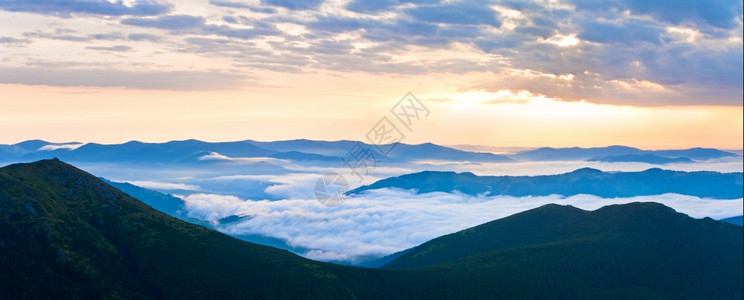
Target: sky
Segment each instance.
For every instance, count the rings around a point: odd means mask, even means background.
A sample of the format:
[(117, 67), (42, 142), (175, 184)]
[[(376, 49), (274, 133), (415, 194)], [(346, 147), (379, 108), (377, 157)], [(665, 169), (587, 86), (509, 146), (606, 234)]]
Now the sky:
[(699, 1), (581, 0), (539, 1), (255, 0), (116, 1), (0, 0), (0, 144), (39, 138), (54, 142), (120, 143), (130, 140), (157, 142), (194, 138), (208, 141), (310, 139), (335, 140), (361, 140), (383, 118), (393, 118), (391, 110), (410, 91), (428, 111), (406, 130), (403, 142), (500, 146), (602, 146), (620, 144), (648, 149), (702, 147), (741, 149), (744, 140), (742, 100), (742, 2), (738, 0)]

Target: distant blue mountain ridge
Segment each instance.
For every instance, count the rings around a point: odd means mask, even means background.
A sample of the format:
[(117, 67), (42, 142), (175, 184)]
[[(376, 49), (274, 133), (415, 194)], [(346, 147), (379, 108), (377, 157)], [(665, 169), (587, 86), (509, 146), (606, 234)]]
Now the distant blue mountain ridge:
[[(728, 157), (741, 157), (740, 155), (733, 153), (711, 148), (695, 148), (676, 150), (643, 150), (631, 147), (621, 146), (610, 146), (606, 147), (586, 148), (572, 147), (574, 148), (554, 148), (546, 147), (533, 150), (523, 151), (511, 156), (519, 160), (585, 160), (594, 159), (600, 157), (624, 157), (626, 161), (632, 161), (628, 158), (636, 158), (643, 162), (644, 156), (639, 155), (653, 155), (657, 157), (676, 158), (686, 158), (694, 160), (705, 160)], [(649, 157), (645, 156), (646, 160)]]
[(731, 217), (722, 219), (719, 221), (722, 221), (733, 224), (737, 225), (742, 226), (744, 225), (744, 216), (734, 216), (736, 217)]
[(610, 163), (619, 162), (641, 162), (645, 163), (662, 165), (672, 163), (691, 163), (695, 162), (691, 159), (686, 157), (673, 157), (675, 158), (661, 156), (652, 154), (627, 154), (623, 155), (620, 155), (590, 158), (586, 161), (606, 162)]
[(493, 196), (498, 195), (521, 196), (544, 196), (555, 194), (566, 196), (581, 194), (588, 194), (606, 198), (654, 195), (669, 193), (720, 199), (742, 199), (742, 173), (723, 173), (707, 171), (688, 172), (665, 170), (654, 168), (639, 172), (606, 172), (589, 168), (583, 168), (568, 173), (553, 175), (531, 176), (478, 176), (468, 172), (463, 173), (427, 171), (388, 178), (351, 190), (347, 194), (358, 194), (368, 190), (384, 188), (396, 188), (408, 190), (414, 190), (418, 193), (458, 191), (465, 194)]
[(375, 145), (361, 142), (345, 140), (339, 141), (319, 141), (300, 139), (284, 141), (264, 142), (250, 140), (231, 142), (220, 142), (214, 143), (195, 140), (174, 141), (163, 143), (147, 143), (136, 141), (108, 145), (93, 143), (52, 143), (40, 140), (31, 140), (11, 145), (0, 145), (0, 158), (8, 162), (32, 161), (57, 157), (64, 160), (76, 162), (97, 162), (162, 164), (227, 163), (229, 160), (205, 160), (200, 157), (214, 153), (230, 158), (248, 158), (263, 157), (299, 161), (337, 162), (361, 149), (372, 154), (376, 160), (385, 160), (402, 162), (434, 160), (478, 162), (500, 162), (544, 160), (595, 160), (611, 162), (630, 161), (660, 164), (730, 157), (742, 157), (737, 154), (715, 149), (697, 148), (678, 150), (641, 150), (636, 148), (621, 146), (614, 146), (594, 148), (543, 148), (520, 152), (513, 155), (499, 155), (491, 153), (465, 151), (430, 143), (385, 145), (379, 148)]
[(11, 145), (0, 145), (0, 156), (9, 161), (31, 161), (54, 158), (75, 162), (98, 162), (163, 164), (224, 163), (228, 161), (216, 159), (206, 160), (201, 158), (213, 153), (229, 158), (249, 158), (262, 157), (300, 161), (341, 162), (341, 158), (361, 149), (373, 155), (374, 160), (394, 160), (399, 161), (422, 160), (456, 160), (482, 162), (508, 162), (513, 160), (505, 156), (486, 153), (464, 151), (427, 143), (418, 145), (396, 144), (386, 156), (374, 145), (351, 141), (338, 141), (334, 142), (322, 141), (300, 140), (269, 142), (245, 141), (212, 143), (195, 140), (173, 141), (165, 143), (146, 143), (135, 141), (119, 144), (106, 145), (94, 143), (83, 144), (71, 143), (80, 146), (73, 149), (67, 148), (58, 148), (44, 149), (50, 145), (69, 145), (51, 143), (39, 140), (33, 140)]

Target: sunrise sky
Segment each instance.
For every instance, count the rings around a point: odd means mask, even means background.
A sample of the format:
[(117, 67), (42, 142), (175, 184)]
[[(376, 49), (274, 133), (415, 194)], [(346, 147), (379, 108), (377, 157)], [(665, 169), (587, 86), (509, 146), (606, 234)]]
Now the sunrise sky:
[(602, 146), (618, 144), (650, 149), (697, 147), (742, 149), (744, 113), (742, 109), (742, 1), (638, 1), (634, 0), (588, 1), (407, 1), (385, 0), (126, 1), (0, 0), (0, 143), (8, 144), (36, 138), (56, 142), (86, 142), (117, 143), (133, 140), (156, 142), (193, 138), (207, 141), (309, 139), (361, 139), (410, 90), (431, 112), (412, 127), (404, 142), (501, 146)]

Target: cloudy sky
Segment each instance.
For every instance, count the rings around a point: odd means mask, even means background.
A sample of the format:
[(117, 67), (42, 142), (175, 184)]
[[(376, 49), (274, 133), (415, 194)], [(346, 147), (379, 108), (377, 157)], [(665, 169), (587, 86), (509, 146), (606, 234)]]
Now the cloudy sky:
[(620, 144), (652, 149), (703, 146), (740, 150), (742, 143), (742, 2), (738, 0), (697, 1), (581, 0), (532, 1), (260, 0), (110, 1), (0, 0), (0, 144), (38, 138), (57, 142), (70, 141), (116, 143), (129, 140), (158, 141), (194, 138), (213, 141), (250, 139), (271, 140), (300, 138), (360, 140), (410, 90), (430, 112), (407, 131), (404, 142), (501, 146), (597, 146)]

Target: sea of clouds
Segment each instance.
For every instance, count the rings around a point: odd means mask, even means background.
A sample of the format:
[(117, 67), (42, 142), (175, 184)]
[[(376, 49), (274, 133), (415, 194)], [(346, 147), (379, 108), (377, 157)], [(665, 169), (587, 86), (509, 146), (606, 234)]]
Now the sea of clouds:
[[(590, 167), (605, 171), (642, 171), (654, 167), (684, 171), (698, 171), (741, 172), (743, 163), (739, 158), (684, 164), (653, 165), (642, 163), (609, 163), (577, 161), (514, 162), (510, 163), (479, 163), (444, 161), (418, 161), (400, 164), (382, 163), (371, 169), (360, 178), (339, 164), (281, 163), (281, 170), (271, 167), (255, 168), (255, 162), (238, 160), (238, 164), (179, 169), (110, 167), (94, 164), (85, 166), (86, 170), (97, 175), (177, 195), (184, 200), (185, 206), (181, 213), (189, 217), (212, 222), (219, 231), (236, 236), (257, 235), (278, 238), (299, 254), (312, 259), (356, 264), (413, 247), (434, 238), (550, 203), (570, 205), (587, 210), (593, 210), (607, 205), (634, 202), (658, 202), (695, 218), (710, 217), (716, 219), (742, 215), (743, 199), (725, 200), (711, 199), (675, 194), (621, 198), (603, 198), (591, 195), (524, 197), (496, 196), (488, 197), (439, 192), (435, 193), (417, 194), (413, 191), (394, 189), (380, 189), (349, 197), (338, 207), (323, 206), (314, 197), (315, 185), (321, 174), (332, 172), (342, 174), (353, 188), (385, 178), (426, 170), (470, 172), (480, 175), (537, 175), (566, 173), (583, 167)], [(245, 216), (238, 221), (222, 224), (216, 220), (231, 216)]]
[(246, 200), (233, 196), (201, 193), (181, 196), (185, 203), (185, 213), (190, 217), (211, 221), (234, 215), (248, 217), (239, 222), (216, 226), (218, 230), (231, 235), (257, 234), (285, 240), (290, 246), (311, 250), (299, 254), (315, 260), (348, 262), (354, 264), (373, 257), (379, 257), (410, 248), (434, 238), (527, 210), (551, 203), (570, 205), (587, 210), (594, 210), (607, 205), (635, 202), (658, 202), (695, 218), (710, 217), (717, 219), (742, 215), (743, 199), (727, 200), (708, 199), (676, 194), (622, 198), (602, 198), (591, 195), (579, 195), (568, 197), (557, 195), (538, 197), (513, 197), (505, 196), (485, 197), (441, 192), (418, 194), (411, 190), (387, 189), (378, 189), (356, 196), (346, 198), (342, 204), (336, 207), (323, 206), (313, 198), (293, 198), (273, 201), (265, 200)]

